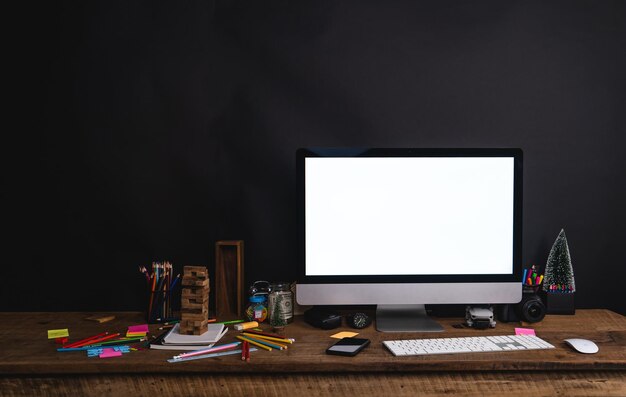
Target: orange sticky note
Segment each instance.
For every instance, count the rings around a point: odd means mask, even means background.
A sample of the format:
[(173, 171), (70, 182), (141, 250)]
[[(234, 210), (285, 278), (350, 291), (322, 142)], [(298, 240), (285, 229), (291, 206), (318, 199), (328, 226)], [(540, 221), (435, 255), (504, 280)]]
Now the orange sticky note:
[(359, 334), (354, 332), (343, 331), (333, 335), (331, 335), (331, 338), (335, 338), (338, 339), (354, 337), (355, 336)]

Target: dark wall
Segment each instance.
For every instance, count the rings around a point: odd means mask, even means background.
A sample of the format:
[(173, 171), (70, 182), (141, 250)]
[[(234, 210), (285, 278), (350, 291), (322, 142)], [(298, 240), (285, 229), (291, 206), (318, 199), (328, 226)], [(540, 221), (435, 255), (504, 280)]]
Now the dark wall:
[(142, 308), (143, 288), (137, 265), (168, 259), (176, 265), (213, 263), (216, 239), (245, 239), (247, 283), (257, 279), (295, 279), (295, 149), (308, 146), (449, 147), (520, 147), (525, 151), (523, 263), (543, 265), (560, 228), (566, 229), (576, 277), (578, 308), (609, 308), (625, 314), (624, 279), (625, 168), (624, 163), (624, 3), (619, 1), (507, 2), (498, 1), (368, 2), (215, 2), (186, 3), (86, 2), (47, 4), (29, 12), (19, 48), (16, 102), (23, 105), (15, 142), (8, 146), (10, 188), (4, 192), (10, 236), (0, 310), (110, 310)]

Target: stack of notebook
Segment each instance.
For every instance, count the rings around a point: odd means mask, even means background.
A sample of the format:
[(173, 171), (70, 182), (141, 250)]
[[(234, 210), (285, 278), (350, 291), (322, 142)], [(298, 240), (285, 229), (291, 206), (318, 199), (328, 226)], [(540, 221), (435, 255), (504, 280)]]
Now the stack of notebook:
[(151, 342), (150, 347), (151, 349), (174, 350), (197, 350), (211, 347), (225, 335), (228, 330), (223, 324), (209, 324), (207, 331), (200, 335), (184, 335), (179, 332), (179, 324), (176, 324), (172, 329), (166, 332)]

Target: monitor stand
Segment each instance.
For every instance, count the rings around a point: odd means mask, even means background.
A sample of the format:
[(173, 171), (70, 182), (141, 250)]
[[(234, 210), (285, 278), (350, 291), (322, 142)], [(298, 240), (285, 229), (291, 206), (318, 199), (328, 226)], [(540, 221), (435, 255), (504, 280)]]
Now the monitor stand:
[(441, 332), (444, 330), (441, 325), (426, 315), (425, 305), (378, 305), (376, 311), (376, 327), (378, 331), (385, 332)]

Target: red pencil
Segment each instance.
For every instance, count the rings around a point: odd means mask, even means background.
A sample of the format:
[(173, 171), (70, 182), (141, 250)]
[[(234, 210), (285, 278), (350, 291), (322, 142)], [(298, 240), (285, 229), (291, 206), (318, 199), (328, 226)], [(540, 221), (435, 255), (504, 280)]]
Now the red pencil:
[(114, 334), (108, 335), (104, 337), (96, 339), (89, 340), (87, 341), (74, 346), (72, 347), (83, 347), (81, 346), (96, 344), (100, 342), (114, 338), (120, 335), (120, 333), (116, 333)]
[(65, 345), (62, 347), (67, 348), (76, 347), (76, 345), (105, 336), (106, 335), (108, 335), (108, 332), (104, 332), (78, 341)]
[(243, 341), (241, 357), (242, 361), (245, 361), (246, 359), (246, 348), (248, 344), (248, 342), (247, 341)]

